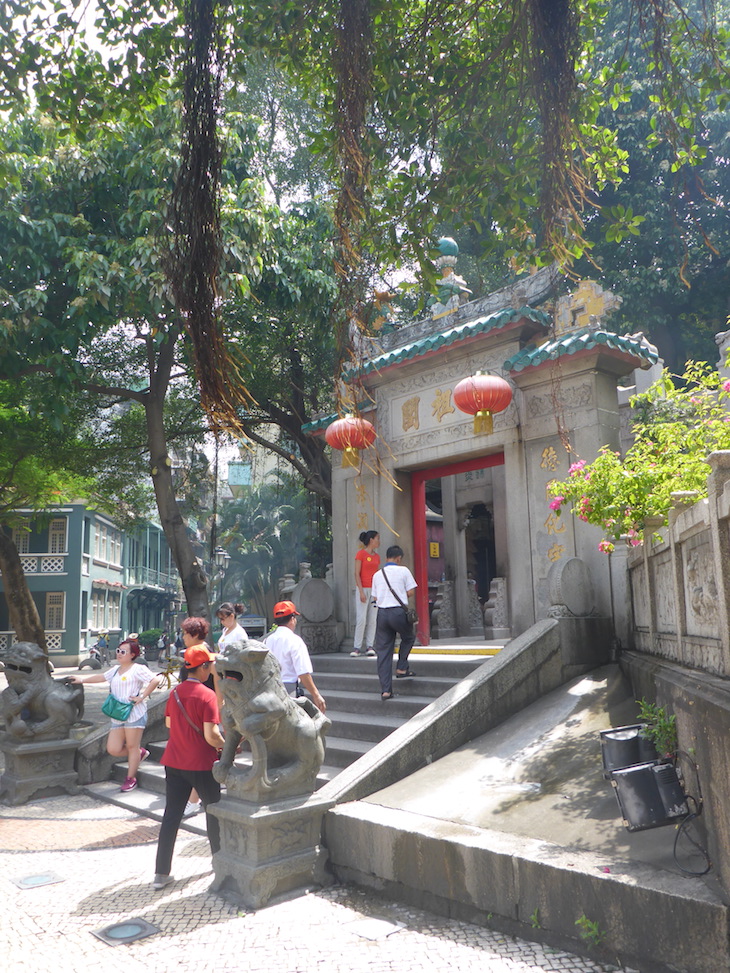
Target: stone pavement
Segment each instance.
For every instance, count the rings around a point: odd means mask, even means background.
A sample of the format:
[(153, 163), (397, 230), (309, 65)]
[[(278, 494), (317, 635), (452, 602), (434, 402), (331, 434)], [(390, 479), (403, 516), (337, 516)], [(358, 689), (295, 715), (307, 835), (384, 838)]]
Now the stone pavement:
[[(420, 973), (447, 970), (454, 973), (606, 973), (620, 969), (485, 929), (390, 903), (373, 894), (337, 885), (250, 913), (208, 890), (212, 876), (207, 839), (180, 832), (174, 862), (175, 883), (158, 893), (151, 888), (158, 825), (131, 812), (81, 796), (49, 798), (18, 808), (0, 807), (0, 948), (5, 969), (22, 969), (39, 973), (106, 973), (112, 964), (130, 973), (174, 970), (178, 973), (234, 973), (302, 973), (315, 969), (328, 973)], [(128, 945), (107, 945), (92, 932), (131, 918), (143, 918), (160, 932)], [(43, 875), (58, 878), (57, 883), (20, 889), (15, 881)]]

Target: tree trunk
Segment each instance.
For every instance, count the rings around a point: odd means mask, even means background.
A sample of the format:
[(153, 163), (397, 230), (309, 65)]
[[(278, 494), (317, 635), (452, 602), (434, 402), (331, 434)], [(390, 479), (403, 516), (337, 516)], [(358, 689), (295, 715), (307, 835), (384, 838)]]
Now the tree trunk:
[(181, 579), (187, 602), (188, 615), (209, 618), (208, 581), (204, 565), (195, 553), (187, 527), (179, 509), (172, 480), (172, 468), (167, 446), (164, 424), (164, 405), (173, 358), (175, 341), (171, 338), (160, 350), (156, 368), (151, 375), (150, 390), (144, 399), (151, 472), (161, 525)]
[(38, 644), (47, 655), (47, 647), (45, 634), (35, 602), (28, 587), (18, 550), (11, 537), (0, 526), (0, 569), (2, 576), (5, 597), (8, 607), (10, 627), (15, 633), (16, 641), (29, 641)]

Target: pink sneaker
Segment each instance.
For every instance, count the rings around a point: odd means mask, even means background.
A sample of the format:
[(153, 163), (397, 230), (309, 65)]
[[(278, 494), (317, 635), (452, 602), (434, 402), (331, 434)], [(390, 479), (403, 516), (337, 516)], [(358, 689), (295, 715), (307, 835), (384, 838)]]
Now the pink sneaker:
[(140, 747), (140, 763), (149, 757), (150, 751), (144, 747)]
[(122, 785), (120, 789), (123, 792), (128, 792), (134, 790), (137, 786), (137, 778), (127, 777)]

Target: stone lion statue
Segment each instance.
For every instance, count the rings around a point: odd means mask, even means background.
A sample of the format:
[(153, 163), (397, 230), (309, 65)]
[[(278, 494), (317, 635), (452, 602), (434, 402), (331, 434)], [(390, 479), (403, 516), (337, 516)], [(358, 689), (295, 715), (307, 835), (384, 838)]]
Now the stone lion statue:
[[(221, 713), (226, 741), (220, 760), (214, 765), (213, 772), (218, 782), (226, 784), (229, 794), (251, 801), (260, 801), (310, 794), (314, 791), (317, 774), (323, 762), (325, 750), (324, 737), (332, 721), (318, 710), (308, 698), (293, 699), (287, 693), (281, 681), (280, 667), (276, 659), (263, 644), (250, 640), (230, 644), (219, 659), (218, 668), (224, 703)], [(250, 768), (236, 767), (234, 759), (242, 740), (250, 742), (253, 761)]]
[(17, 642), (0, 652), (0, 658), (8, 683), (7, 687), (0, 695), (0, 714), (4, 720), (7, 733), (20, 741), (30, 742), (68, 738), (71, 726), (83, 717), (84, 704), (83, 687), (79, 685), (70, 685), (51, 678), (52, 666), (45, 653), (35, 642)]

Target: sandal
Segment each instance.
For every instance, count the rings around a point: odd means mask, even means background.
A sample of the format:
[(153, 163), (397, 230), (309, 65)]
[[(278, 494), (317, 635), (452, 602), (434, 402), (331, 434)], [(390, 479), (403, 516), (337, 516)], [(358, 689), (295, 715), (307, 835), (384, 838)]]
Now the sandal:
[(384, 702), (393, 698), (395, 694), (392, 691), (390, 692), (381, 693), (381, 698)]
[(396, 670), (396, 678), (404, 678), (415, 677), (416, 673), (409, 668), (403, 671)]

